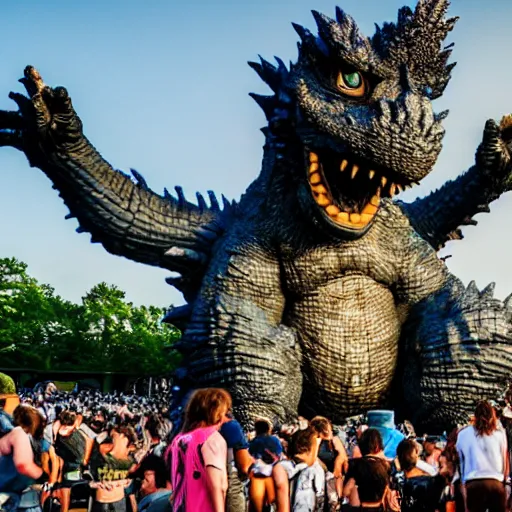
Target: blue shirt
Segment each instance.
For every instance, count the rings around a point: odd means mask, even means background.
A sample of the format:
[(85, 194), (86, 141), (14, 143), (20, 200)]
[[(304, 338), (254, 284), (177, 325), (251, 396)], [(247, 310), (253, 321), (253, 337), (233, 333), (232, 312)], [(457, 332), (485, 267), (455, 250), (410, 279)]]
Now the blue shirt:
[(170, 499), (173, 491), (167, 490), (161, 490), (146, 496), (139, 502), (138, 507), (139, 512), (172, 512), (172, 507), (170, 501)]
[(276, 436), (266, 435), (259, 435), (252, 440), (249, 446), (249, 451), (252, 456), (258, 459), (260, 459), (269, 464), (274, 463), (271, 453), (279, 457), (282, 454), (283, 450), (280, 440)]
[(384, 427), (372, 427), (377, 429), (381, 434), (384, 446), (384, 454), (386, 458), (391, 459), (395, 458), (398, 444), (406, 437), (402, 433), (395, 429), (388, 428)]
[(14, 427), (13, 425), (13, 421), (12, 417), (3, 410), (0, 410), (0, 437), (11, 431)]
[(246, 438), (241, 426), (236, 420), (232, 420), (228, 422), (223, 424), (220, 429), (220, 433), (226, 441), (228, 449), (232, 448), (235, 452), (242, 449), (248, 449), (249, 445)]

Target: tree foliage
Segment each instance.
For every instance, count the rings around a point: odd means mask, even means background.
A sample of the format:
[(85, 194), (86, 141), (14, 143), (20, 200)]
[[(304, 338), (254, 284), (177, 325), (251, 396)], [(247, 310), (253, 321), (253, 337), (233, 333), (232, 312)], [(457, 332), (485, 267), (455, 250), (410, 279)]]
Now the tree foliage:
[(39, 283), (27, 273), (27, 265), (14, 258), (2, 258), (0, 264), (0, 366), (44, 370), (70, 370), (127, 372), (142, 375), (166, 375), (176, 366), (177, 356), (171, 346), (181, 335), (176, 328), (160, 323), (166, 309), (153, 306), (136, 307), (125, 300), (125, 293), (114, 285), (100, 283), (93, 287), (82, 299), (81, 304), (75, 304), (58, 296), (50, 286)]

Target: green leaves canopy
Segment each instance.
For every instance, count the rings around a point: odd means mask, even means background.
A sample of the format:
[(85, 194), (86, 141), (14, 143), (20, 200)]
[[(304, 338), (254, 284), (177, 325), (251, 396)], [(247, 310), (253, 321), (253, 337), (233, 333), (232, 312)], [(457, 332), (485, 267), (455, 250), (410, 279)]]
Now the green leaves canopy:
[(40, 284), (27, 274), (27, 265), (13, 258), (2, 258), (0, 262), (0, 367), (29, 368), (41, 370), (70, 370), (127, 372), (142, 375), (165, 375), (172, 371), (177, 363), (177, 356), (171, 346), (181, 335), (176, 328), (160, 323), (166, 309), (153, 306), (136, 307), (125, 301), (125, 293), (114, 285), (100, 283), (92, 288), (82, 299), (81, 305), (61, 299), (49, 285)]

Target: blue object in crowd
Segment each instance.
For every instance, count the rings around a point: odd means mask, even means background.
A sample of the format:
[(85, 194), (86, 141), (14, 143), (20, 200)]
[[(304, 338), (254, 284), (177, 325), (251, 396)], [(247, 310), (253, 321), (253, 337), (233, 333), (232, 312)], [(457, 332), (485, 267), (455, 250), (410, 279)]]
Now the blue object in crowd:
[(388, 410), (374, 410), (367, 412), (368, 426), (372, 428), (376, 428), (380, 433), (382, 437), (384, 448), (384, 454), (386, 458), (392, 459), (396, 457), (397, 445), (406, 437), (396, 429), (394, 419), (394, 411)]

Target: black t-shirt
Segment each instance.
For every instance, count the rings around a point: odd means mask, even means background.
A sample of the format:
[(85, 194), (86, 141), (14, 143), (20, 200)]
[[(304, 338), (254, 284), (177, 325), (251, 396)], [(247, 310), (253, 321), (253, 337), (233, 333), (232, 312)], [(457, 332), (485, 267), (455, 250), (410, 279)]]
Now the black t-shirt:
[(63, 436), (57, 434), (54, 445), (56, 455), (63, 459), (64, 463), (64, 472), (73, 471), (80, 467), (85, 455), (86, 447), (85, 437), (77, 430), (73, 430), (71, 434), (67, 436)]
[(334, 470), (335, 461), (338, 455), (338, 451), (334, 449), (333, 442), (330, 440), (322, 440), (319, 447), (318, 457), (322, 463), (326, 466), (327, 470), (332, 473)]
[(446, 484), (444, 477), (440, 475), (434, 476), (420, 476), (405, 479), (402, 490), (402, 504), (401, 508), (402, 512), (434, 512), (438, 507), (441, 496)]
[(383, 498), (385, 490), (389, 483), (390, 473), (390, 466), (387, 461), (378, 457), (366, 456), (361, 458), (351, 459), (349, 463), (349, 468), (346, 477), (346, 481), (353, 478), (358, 488), (359, 499), (361, 503), (371, 503), (380, 502)]

